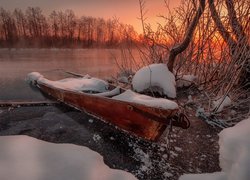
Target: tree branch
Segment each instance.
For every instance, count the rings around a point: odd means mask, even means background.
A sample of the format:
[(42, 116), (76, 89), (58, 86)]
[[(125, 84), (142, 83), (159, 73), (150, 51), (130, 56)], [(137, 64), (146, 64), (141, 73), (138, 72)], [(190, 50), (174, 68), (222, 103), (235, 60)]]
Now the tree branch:
[(176, 56), (185, 50), (188, 46), (191, 41), (196, 27), (202, 14), (203, 14), (205, 7), (205, 1), (207, 0), (200, 0), (200, 4), (198, 9), (190, 25), (187, 30), (185, 37), (181, 44), (178, 45), (172, 48), (170, 51), (167, 67), (168, 66), (169, 71), (173, 72), (173, 68)]
[(216, 10), (214, 3), (214, 0), (208, 0), (209, 7), (213, 21), (214, 21), (217, 27), (219, 32), (224, 40), (230, 48), (236, 45), (236, 43), (230, 35), (228, 31), (227, 31), (223, 25), (223, 24), (220, 19), (219, 15)]
[(225, 0), (227, 8), (229, 19), (230, 24), (232, 28), (233, 32), (234, 33), (236, 37), (238, 42), (243, 40), (244, 42), (246, 39), (246, 35), (241, 24), (239, 23), (236, 13), (233, 1), (231, 0)]

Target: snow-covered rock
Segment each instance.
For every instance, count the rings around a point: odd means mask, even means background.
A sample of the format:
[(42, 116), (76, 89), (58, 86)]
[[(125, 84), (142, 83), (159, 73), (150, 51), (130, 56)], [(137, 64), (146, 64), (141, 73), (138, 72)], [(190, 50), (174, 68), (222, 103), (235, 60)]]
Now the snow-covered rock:
[(250, 178), (250, 121), (250, 116), (249, 118), (240, 122), (233, 127), (225, 129), (219, 134), (220, 155), (219, 157), (220, 161), (220, 165), (222, 172), (211, 173), (209, 174), (204, 174), (184, 175), (179, 178), (179, 180), (201, 180), (199, 179), (206, 180), (249, 180)]
[(38, 72), (28, 73), (27, 80), (28, 80), (32, 82), (36, 81), (38, 82), (45, 83), (51, 86), (61, 89), (76, 91), (89, 91), (102, 92), (106, 92), (108, 89), (109, 84), (105, 81), (97, 78), (93, 78), (88, 75), (87, 75), (82, 78), (68, 78), (57, 81), (52, 81), (45, 78), (39, 73)]
[(182, 87), (187, 87), (191, 85), (193, 83), (194, 83), (197, 78), (197, 76), (193, 75), (182, 75), (178, 80), (177, 79), (176, 86), (181, 88)]
[(153, 107), (165, 109), (177, 109), (178, 107), (177, 103), (176, 103), (173, 101), (167, 99), (161, 98), (155, 98), (148, 96), (139, 94), (134, 92), (130, 90), (128, 90), (123, 93), (117, 96), (114, 96), (113, 99), (119, 100), (123, 101), (136, 103), (151, 107)]
[(137, 92), (142, 92), (150, 88), (151, 87), (158, 87), (162, 89), (164, 94), (171, 98), (175, 98), (176, 96), (175, 78), (173, 74), (170, 72), (165, 64), (153, 64), (144, 67), (137, 71), (132, 80), (133, 89)]
[(214, 109), (215, 110), (217, 111), (215, 112), (221, 112), (224, 108), (225, 107), (230, 106), (232, 102), (230, 98), (228, 96), (224, 97), (226, 98), (222, 97), (215, 101), (213, 101)]

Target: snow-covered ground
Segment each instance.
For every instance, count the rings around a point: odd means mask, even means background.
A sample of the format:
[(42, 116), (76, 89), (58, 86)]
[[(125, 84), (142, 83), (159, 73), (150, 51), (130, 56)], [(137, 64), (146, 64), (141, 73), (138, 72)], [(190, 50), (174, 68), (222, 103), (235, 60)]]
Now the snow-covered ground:
[(169, 71), (166, 65), (167, 64), (152, 64), (142, 68), (138, 71), (137, 71), (132, 80), (133, 89), (138, 92), (142, 92), (148, 89), (156, 87), (159, 87), (163, 94), (166, 95), (171, 98), (175, 98), (176, 96), (176, 84), (174, 75)]
[(220, 152), (220, 166), (222, 170), (221, 172), (217, 172), (208, 174), (194, 174), (184, 175), (179, 178), (179, 180), (249, 180), (250, 178), (250, 121), (250, 116), (249, 118), (240, 122), (233, 127), (225, 129), (219, 134), (220, 140), (219, 138)]
[(88, 148), (69, 144), (57, 144), (49, 143), (26, 136), (9, 136), (5, 137), (0, 137), (0, 179), (17, 180), (53, 179), (54, 180), (70, 180), (68, 179), (81, 180), (85, 179), (88, 180), (131, 180), (136, 179), (133, 175), (124, 171), (111, 169), (106, 165), (104, 164), (102, 156)]

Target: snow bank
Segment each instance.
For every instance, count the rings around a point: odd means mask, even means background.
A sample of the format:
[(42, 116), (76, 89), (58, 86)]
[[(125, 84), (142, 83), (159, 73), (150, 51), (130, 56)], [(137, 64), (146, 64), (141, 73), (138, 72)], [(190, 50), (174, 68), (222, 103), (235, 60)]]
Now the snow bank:
[(138, 92), (143, 92), (143, 91), (148, 89), (151, 87), (158, 87), (162, 89), (164, 94), (171, 98), (175, 98), (176, 96), (175, 79), (174, 75), (170, 72), (165, 64), (152, 64), (150, 65), (142, 68), (138, 71), (137, 71), (132, 80), (133, 89)]
[(179, 180), (227, 180), (226, 175), (225, 173), (221, 172), (214, 172), (216, 173), (212, 173), (208, 174), (210, 173), (198, 174), (194, 175), (190, 174), (187, 174), (180, 177)]
[(225, 107), (230, 106), (232, 102), (230, 98), (227, 96), (226, 96), (224, 100), (224, 97), (222, 97), (215, 101), (213, 101), (214, 109), (215, 110), (217, 111), (215, 112), (221, 112), (224, 108)]
[(42, 179), (65, 180), (73, 179), (74, 180), (110, 180), (114, 179), (125, 180), (132, 180), (137, 179), (131, 174), (121, 170), (110, 169), (107, 165), (104, 164), (102, 156), (86, 147), (69, 144), (55, 144), (42, 141), (26, 136), (9, 136), (5, 137), (0, 137), (0, 175), (1, 179), (16, 180), (35, 180)]
[(182, 87), (187, 87), (191, 85), (197, 78), (197, 76), (191, 75), (183, 75), (177, 80), (176, 85), (176, 86), (181, 88)]
[(173, 101), (167, 99), (159, 98), (155, 98), (148, 96), (139, 94), (134, 92), (130, 90), (126, 90), (125, 92), (117, 96), (114, 96), (113, 99), (119, 100), (123, 101), (136, 103), (151, 107), (166, 109), (177, 109), (178, 107), (177, 103), (176, 103)]
[(230, 180), (236, 179), (239, 180), (249, 180), (250, 178), (250, 116), (249, 118), (239, 123), (233, 127), (232, 128), (228, 128), (224, 130), (219, 134), (220, 138), (219, 142), (220, 146), (220, 165), (222, 169), (222, 171), (227, 172), (228, 178)]
[(220, 152), (220, 165), (222, 172), (213, 173), (209, 174), (191, 175), (184, 175), (178, 180), (194, 180), (198, 179), (207, 180), (249, 180), (250, 178), (250, 121), (250, 116), (249, 118), (239, 123), (233, 127), (225, 129), (219, 134), (220, 140), (219, 138)]
[(62, 80), (56, 81), (52, 81), (45, 78), (39, 73), (38, 72), (34, 72), (29, 74), (28, 73), (27, 80), (32, 82), (36, 81), (41, 83), (45, 83), (51, 86), (61, 89), (76, 91), (89, 91), (102, 92), (106, 92), (108, 89), (109, 84), (107, 82), (97, 78), (92, 78), (88, 75), (87, 75), (82, 78), (67, 78)]

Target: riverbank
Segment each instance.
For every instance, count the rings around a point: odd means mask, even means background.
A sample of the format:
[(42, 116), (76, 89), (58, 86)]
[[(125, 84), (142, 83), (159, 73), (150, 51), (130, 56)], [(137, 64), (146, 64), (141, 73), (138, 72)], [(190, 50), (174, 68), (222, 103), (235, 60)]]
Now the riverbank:
[(112, 126), (105, 123), (86, 114), (67, 107), (61, 104), (46, 106), (4, 108), (0, 108), (0, 136), (13, 135), (28, 135), (46, 141), (56, 143), (70, 143), (88, 147), (102, 155), (106, 164), (112, 168), (120, 169), (131, 172), (139, 179), (165, 179), (176, 180), (181, 175), (185, 173), (199, 173), (219, 171), (218, 150), (218, 130), (213, 129), (203, 122), (195, 117), (194, 111), (190, 108), (188, 113), (191, 123), (191, 127), (187, 130), (182, 130), (174, 127), (171, 135), (169, 147), (167, 145), (167, 138), (162, 138), (161, 142), (155, 143), (146, 142), (142, 140), (128, 135)]

